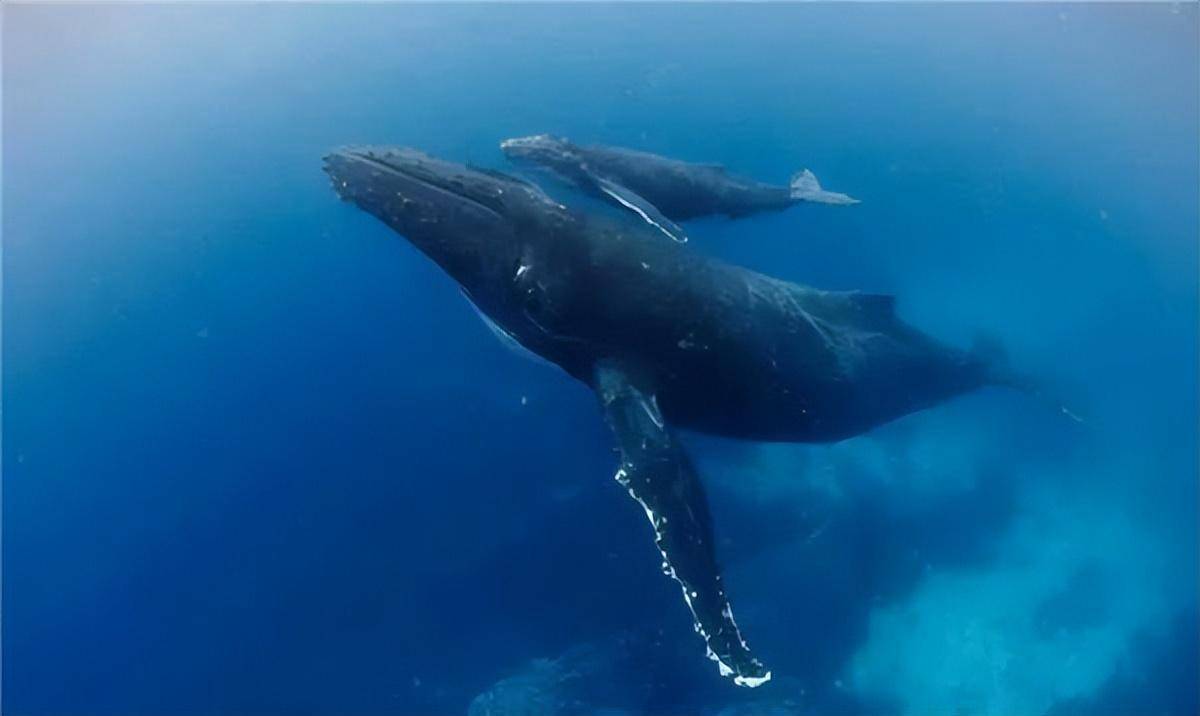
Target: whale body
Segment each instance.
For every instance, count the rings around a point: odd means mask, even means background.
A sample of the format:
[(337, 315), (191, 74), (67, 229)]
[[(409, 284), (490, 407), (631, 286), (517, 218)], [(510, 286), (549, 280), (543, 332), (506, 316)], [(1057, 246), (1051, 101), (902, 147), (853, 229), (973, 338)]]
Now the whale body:
[(602, 145), (578, 145), (564, 139), (545, 134), (505, 140), (499, 145), (509, 159), (531, 163), (550, 170), (577, 188), (635, 213), (647, 223), (678, 241), (687, 239), (677, 222), (720, 213), (735, 218), (759, 212), (781, 210), (799, 203), (852, 204), (858, 201), (845, 194), (824, 190), (813, 173), (806, 169), (795, 174), (788, 186), (772, 185), (733, 175), (720, 165), (690, 163), (642, 151)]
[(342, 148), (326, 157), (325, 168), (338, 195), (386, 223), (447, 272), (495, 327), (527, 350), (560, 367), (593, 390), (621, 455), (615, 478), (647, 513), (666, 573), (677, 581), (711, 660), (738, 685), (757, 686), (771, 674), (752, 653), (735, 623), (716, 558), (712, 523), (703, 487), (675, 431), (680, 428), (751, 440), (821, 442), (845, 438), (987, 384), (1003, 382), (990, 356), (941, 344), (897, 318), (890, 296), (816, 290), (706, 257), (644, 225), (579, 213), (550, 199), (534, 185), (514, 177), (438, 159), (405, 147)]

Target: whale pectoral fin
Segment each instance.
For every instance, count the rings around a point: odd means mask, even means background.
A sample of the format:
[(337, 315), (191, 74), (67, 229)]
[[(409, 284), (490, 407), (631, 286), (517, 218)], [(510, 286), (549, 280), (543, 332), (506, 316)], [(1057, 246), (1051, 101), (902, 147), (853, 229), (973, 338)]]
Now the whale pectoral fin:
[(592, 175), (591, 177), (600, 191), (623, 207), (633, 212), (646, 222), (677, 242), (685, 243), (688, 239), (684, 231), (677, 225), (665, 216), (652, 203), (626, 187), (606, 179)]
[(636, 386), (620, 366), (605, 362), (596, 367), (593, 383), (609, 424), (616, 437), (622, 462), (615, 478), (644, 509), (654, 529), (656, 544), (663, 556), (663, 571), (680, 583), (684, 598), (692, 613), (696, 631), (705, 639), (708, 658), (717, 662), (722, 675), (732, 678), (737, 685), (753, 687), (770, 680), (770, 672), (751, 654), (734, 621), (715, 556), (711, 519), (703, 487), (688, 457), (664, 421), (653, 396)]

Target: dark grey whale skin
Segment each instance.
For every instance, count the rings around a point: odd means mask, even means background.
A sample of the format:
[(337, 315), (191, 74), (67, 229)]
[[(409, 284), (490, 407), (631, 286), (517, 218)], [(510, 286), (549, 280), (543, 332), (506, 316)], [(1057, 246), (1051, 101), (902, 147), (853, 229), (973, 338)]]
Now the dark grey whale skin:
[(710, 259), (660, 238), (596, 227), (593, 240), (572, 249), (571, 263), (588, 267), (586, 274), (571, 270), (570, 294), (550, 300), (562, 312), (555, 329), (587, 346), (581, 354), (542, 353), (585, 381), (595, 359), (612, 356), (635, 368), (652, 387), (665, 417), (672, 425), (724, 436), (763, 441), (824, 442), (846, 438), (987, 383), (991, 368), (971, 354), (943, 346), (897, 319), (889, 296), (823, 292)]
[[(347, 153), (330, 156), (331, 172), (351, 180), (340, 192), (384, 220), (445, 268), (483, 310), (523, 345), (590, 385), (595, 361), (610, 356), (632, 365), (653, 388), (665, 417), (677, 427), (753, 440), (821, 442), (846, 438), (989, 382), (990, 366), (974, 354), (940, 344), (896, 318), (890, 296), (817, 290), (730, 265), (666, 240), (649, 228), (575, 214), (520, 180), (435, 160), (408, 150), (377, 150), (376, 154), (431, 172), (479, 197), (476, 201), (416, 185), (439, 203), (419, 208), (440, 218), (424, 224), (415, 204), (407, 211), (393, 190), (379, 190), (385, 205), (373, 205), (369, 192), (384, 177), (352, 179), (363, 171)], [(487, 236), (472, 224), (485, 221)]]
[(602, 145), (577, 145), (567, 140), (546, 135), (502, 141), (501, 150), (511, 159), (529, 162), (548, 168), (583, 191), (609, 200), (597, 183), (597, 178), (604, 178), (629, 189), (652, 204), (666, 217), (674, 221), (683, 221), (709, 215), (724, 215), (737, 218), (760, 212), (782, 210), (806, 200), (793, 196), (790, 187), (768, 184), (730, 174), (720, 165), (690, 163), (638, 150)]
[(623, 458), (616, 479), (646, 509), (666, 573), (678, 581), (710, 658), (739, 685), (756, 686), (772, 677), (741, 637), (723, 587), (704, 488), (672, 428), (678, 427), (739, 438), (778, 441), (821, 442), (845, 438), (993, 381), (991, 366), (976, 355), (939, 344), (896, 318), (888, 296), (819, 291), (705, 257), (641, 224), (613, 223), (573, 212), (549, 199), (536, 186), (505, 175), (436, 159), (407, 148), (342, 149), (326, 157), (326, 169), (339, 196), (382, 220), (445, 270), (484, 314), (522, 345), (594, 389)]

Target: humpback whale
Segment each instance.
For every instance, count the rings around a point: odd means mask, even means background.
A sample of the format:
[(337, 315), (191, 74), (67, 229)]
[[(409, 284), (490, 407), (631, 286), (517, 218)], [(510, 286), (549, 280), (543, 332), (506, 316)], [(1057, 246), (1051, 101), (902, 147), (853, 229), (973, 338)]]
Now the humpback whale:
[(835, 204), (852, 204), (858, 201), (845, 194), (823, 190), (812, 172), (806, 169), (794, 175), (788, 187), (771, 185), (731, 175), (721, 165), (689, 163), (637, 150), (598, 145), (582, 146), (548, 134), (501, 141), (501, 149), (510, 159), (530, 162), (550, 170), (579, 189), (633, 212), (649, 224), (677, 241), (686, 241), (686, 233), (675, 223), (706, 215), (723, 214), (736, 218), (763, 211), (783, 209), (800, 202)]
[(898, 319), (888, 295), (825, 291), (781, 280), (704, 256), (642, 224), (610, 221), (557, 204), (531, 183), (501, 173), (441, 160), (406, 147), (359, 147), (338, 149), (326, 156), (324, 167), (340, 197), (380, 219), (444, 270), (500, 333), (592, 388), (621, 455), (615, 478), (643, 510), (652, 526), (664, 572), (677, 581), (711, 661), (738, 685), (754, 687), (770, 679), (770, 672), (752, 653), (734, 620), (715, 552), (712, 521), (701, 481), (676, 431), (684, 429), (760, 441), (824, 442), (845, 438), (987, 384), (1008, 384), (1003, 371), (989, 355), (944, 345)]

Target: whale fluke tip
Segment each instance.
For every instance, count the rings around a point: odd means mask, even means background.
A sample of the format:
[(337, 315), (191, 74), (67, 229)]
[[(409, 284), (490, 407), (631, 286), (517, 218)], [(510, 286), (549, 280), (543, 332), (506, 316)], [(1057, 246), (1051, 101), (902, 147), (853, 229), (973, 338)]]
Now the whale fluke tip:
[(789, 187), (791, 198), (800, 201), (838, 205), (851, 205), (861, 203), (859, 200), (843, 193), (827, 191), (822, 188), (815, 175), (807, 168), (793, 175)]

